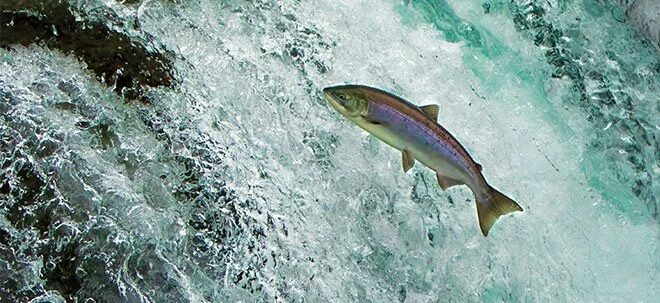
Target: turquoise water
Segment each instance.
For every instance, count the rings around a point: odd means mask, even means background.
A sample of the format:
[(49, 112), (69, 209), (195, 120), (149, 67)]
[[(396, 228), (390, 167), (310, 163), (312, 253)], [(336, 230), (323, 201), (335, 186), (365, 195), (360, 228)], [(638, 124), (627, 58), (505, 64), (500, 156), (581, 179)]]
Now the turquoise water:
[[(139, 20), (140, 28), (177, 55), (178, 87), (149, 89), (145, 103), (125, 100), (97, 81), (78, 59), (37, 45), (0, 50), (2, 164), (2, 255), (3, 291), (20, 301), (34, 299), (115, 302), (653, 302), (660, 294), (658, 233), (660, 88), (658, 51), (625, 21), (621, 9), (607, 1), (325, 1), (144, 1), (136, 5), (96, 2), (84, 9), (109, 8), (128, 20)], [(439, 122), (458, 138), (479, 164), (488, 182), (515, 199), (526, 211), (501, 218), (485, 239), (479, 231), (472, 194), (465, 186), (441, 191), (431, 171), (418, 164), (407, 175), (401, 172), (400, 155), (348, 122), (328, 106), (319, 94), (323, 87), (345, 83), (360, 83), (384, 88), (419, 105), (435, 103), (440, 107)], [(27, 196), (40, 203), (22, 205)]]

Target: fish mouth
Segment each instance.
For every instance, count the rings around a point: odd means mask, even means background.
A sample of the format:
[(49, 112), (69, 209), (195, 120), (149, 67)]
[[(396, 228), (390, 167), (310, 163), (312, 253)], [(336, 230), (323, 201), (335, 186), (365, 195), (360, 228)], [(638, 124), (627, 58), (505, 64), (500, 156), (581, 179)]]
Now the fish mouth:
[(339, 101), (339, 99), (334, 95), (333, 91), (333, 87), (327, 87), (323, 89), (323, 93), (324, 97), (328, 102), (331, 106), (337, 110), (341, 110), (344, 108), (343, 107)]
[(325, 98), (329, 100), (333, 100), (337, 98), (334, 95), (335, 88), (333, 87), (327, 87), (323, 89), (323, 93)]
[(327, 87), (323, 89), (323, 92), (324, 98), (328, 100), (329, 101), (330, 101), (332, 97), (331, 92), (331, 91), (330, 87)]

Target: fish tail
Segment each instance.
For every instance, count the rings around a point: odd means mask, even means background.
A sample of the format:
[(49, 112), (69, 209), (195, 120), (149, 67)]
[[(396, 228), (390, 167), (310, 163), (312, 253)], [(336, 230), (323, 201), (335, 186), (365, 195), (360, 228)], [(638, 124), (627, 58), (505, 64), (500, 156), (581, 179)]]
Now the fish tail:
[(500, 216), (517, 211), (523, 211), (522, 207), (514, 201), (495, 189), (489, 186), (490, 195), (481, 201), (477, 200), (477, 209), (479, 220), (481, 230), (484, 236), (487, 236), (490, 229), (494, 223)]

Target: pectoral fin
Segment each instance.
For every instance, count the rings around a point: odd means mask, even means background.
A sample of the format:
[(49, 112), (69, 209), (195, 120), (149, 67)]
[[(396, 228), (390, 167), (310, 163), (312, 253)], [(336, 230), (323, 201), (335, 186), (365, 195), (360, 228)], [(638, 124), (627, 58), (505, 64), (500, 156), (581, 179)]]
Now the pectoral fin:
[(437, 173), (437, 179), (441, 188), (445, 190), (453, 186), (458, 185), (464, 184), (464, 183), (458, 180), (446, 176), (440, 175), (442, 174)]
[(439, 106), (435, 104), (433, 104), (429, 105), (421, 106), (420, 109), (421, 110), (429, 117), (433, 120), (436, 121), (437, 121), (439, 110)]
[(403, 168), (404, 172), (407, 172), (414, 166), (415, 160), (412, 155), (411, 153), (406, 150), (403, 150), (402, 152), (402, 156)]

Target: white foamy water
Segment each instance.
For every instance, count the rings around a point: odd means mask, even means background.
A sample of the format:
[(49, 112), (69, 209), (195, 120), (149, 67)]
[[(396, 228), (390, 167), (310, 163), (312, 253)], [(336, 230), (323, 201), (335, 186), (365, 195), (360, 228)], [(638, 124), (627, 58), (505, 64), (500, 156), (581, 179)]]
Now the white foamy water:
[[(482, 49), (469, 41), (454, 41), (424, 19), (423, 5), (407, 6), (398, 2), (336, 1), (242, 1), (143, 2), (139, 15), (141, 28), (181, 57), (175, 65), (182, 82), (175, 88), (152, 89), (146, 97), (151, 104), (124, 101), (96, 81), (75, 58), (36, 46), (0, 51), (0, 77), (4, 95), (3, 135), (19, 132), (18, 142), (56, 142), (57, 149), (44, 157), (29, 154), (33, 148), (19, 144), (12, 148), (28, 154), (22, 162), (34, 163), (62, 201), (51, 224), (52, 241), (63, 247), (76, 247), (75, 275), (81, 282), (80, 290), (71, 296), (80, 300), (154, 302), (460, 302), (579, 301), (652, 302), (658, 295), (658, 223), (636, 196), (628, 193), (629, 213), (616, 206), (605, 188), (594, 188), (584, 162), (590, 163), (591, 138), (599, 135), (584, 121), (580, 108), (561, 105), (566, 79), (552, 79), (542, 52), (504, 14), (476, 15), (478, 7), (452, 2), (453, 12), (481, 32)], [(526, 211), (502, 217), (485, 239), (479, 230), (472, 193), (464, 186), (441, 191), (432, 172), (418, 163), (408, 175), (401, 171), (401, 155), (345, 120), (327, 105), (319, 92), (325, 86), (354, 82), (381, 87), (419, 105), (435, 103), (440, 107), (439, 120), (482, 165), (488, 183), (515, 199)], [(6, 214), (1, 224), (14, 238), (28, 238), (29, 231), (11, 223)], [(44, 283), (39, 275), (15, 271), (28, 284)], [(38, 273), (42, 259), (28, 257)], [(4, 170), (20, 171), (18, 159)], [(61, 296), (51, 291), (49, 299)]]

